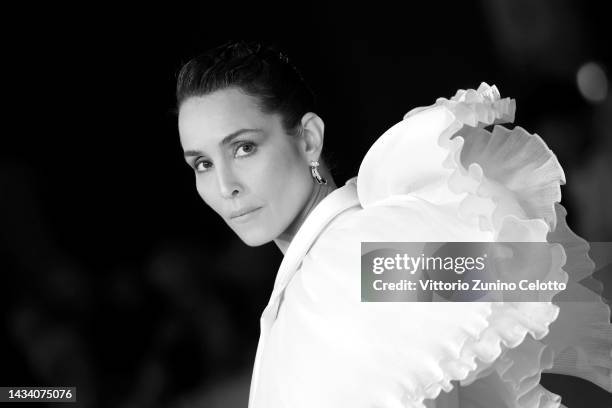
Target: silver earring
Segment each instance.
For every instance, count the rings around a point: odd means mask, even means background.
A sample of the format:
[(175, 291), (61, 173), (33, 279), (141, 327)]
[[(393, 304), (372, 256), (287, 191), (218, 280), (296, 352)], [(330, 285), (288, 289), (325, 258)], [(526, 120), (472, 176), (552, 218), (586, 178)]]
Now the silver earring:
[(318, 170), (319, 162), (314, 160), (310, 162), (310, 166), (311, 174), (314, 180), (319, 184), (327, 184), (327, 183), (326, 179), (321, 176)]

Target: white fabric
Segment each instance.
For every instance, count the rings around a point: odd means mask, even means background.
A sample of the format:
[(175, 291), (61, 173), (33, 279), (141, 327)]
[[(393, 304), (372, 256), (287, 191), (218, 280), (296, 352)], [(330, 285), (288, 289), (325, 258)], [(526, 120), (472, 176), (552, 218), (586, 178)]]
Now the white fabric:
[[(592, 272), (587, 244), (566, 227), (559, 186), (566, 181), (560, 165), (540, 137), (517, 127), (511, 130), (497, 125), (491, 133), (483, 126), (514, 120), (514, 100), (501, 98), (497, 89), (483, 83), (477, 90), (461, 90), (451, 99), (440, 98), (433, 106), (414, 109), (376, 141), (365, 157), (357, 175), (318, 204), (293, 239), (278, 272), (272, 296), (261, 317), (261, 334), (253, 372), (249, 408), (351, 407), (408, 408), (559, 407), (561, 398), (539, 385), (540, 373), (545, 370), (580, 376), (612, 392), (612, 333), (609, 309), (598, 295), (577, 283)], [(363, 241), (445, 242), (450, 241), (518, 241), (559, 243), (562, 261), (553, 273), (565, 277), (572, 292), (589, 292), (585, 302), (522, 302), (429, 303), (421, 302), (361, 303), (361, 245)]]

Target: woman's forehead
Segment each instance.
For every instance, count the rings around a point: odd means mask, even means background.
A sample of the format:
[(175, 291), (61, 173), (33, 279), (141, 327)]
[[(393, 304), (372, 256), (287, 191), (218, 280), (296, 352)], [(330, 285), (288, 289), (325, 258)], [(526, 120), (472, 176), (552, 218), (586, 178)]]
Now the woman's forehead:
[(268, 128), (274, 125), (274, 115), (267, 115), (260, 110), (255, 98), (236, 90), (222, 90), (205, 96), (188, 98), (182, 105), (179, 112), (179, 131), (183, 137), (194, 137), (204, 133), (212, 137), (221, 137), (242, 128)]

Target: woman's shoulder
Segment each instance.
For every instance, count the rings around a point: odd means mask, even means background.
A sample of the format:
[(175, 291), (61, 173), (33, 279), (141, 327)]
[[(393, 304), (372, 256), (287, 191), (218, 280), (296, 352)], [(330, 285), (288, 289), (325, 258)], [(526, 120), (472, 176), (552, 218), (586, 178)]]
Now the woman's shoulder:
[(311, 250), (326, 250), (332, 248), (338, 251), (362, 242), (375, 241), (433, 241), (443, 239), (450, 240), (457, 237), (458, 221), (452, 211), (447, 209), (443, 206), (434, 205), (426, 201), (405, 196), (390, 200), (380, 205), (364, 207), (353, 207), (344, 212), (331, 221), (321, 233)]

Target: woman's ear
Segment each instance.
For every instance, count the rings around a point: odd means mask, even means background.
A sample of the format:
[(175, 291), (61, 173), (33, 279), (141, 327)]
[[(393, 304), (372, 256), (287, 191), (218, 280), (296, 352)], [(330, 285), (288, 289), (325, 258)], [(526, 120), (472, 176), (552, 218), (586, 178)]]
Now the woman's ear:
[(300, 145), (302, 149), (302, 153), (308, 161), (315, 160), (319, 160), (323, 148), (324, 136), (324, 122), (318, 115), (312, 112), (308, 112), (302, 117), (301, 124), (303, 129), (299, 137), (301, 138)]

